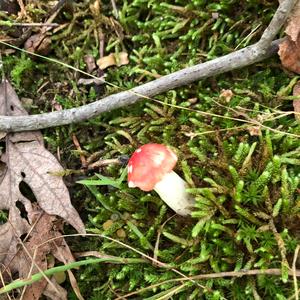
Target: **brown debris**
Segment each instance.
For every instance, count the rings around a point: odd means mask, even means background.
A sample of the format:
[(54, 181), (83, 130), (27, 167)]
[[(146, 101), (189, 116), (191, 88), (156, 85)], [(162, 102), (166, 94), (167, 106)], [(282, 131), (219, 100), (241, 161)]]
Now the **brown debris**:
[(280, 57), (282, 65), (287, 69), (298, 74), (300, 74), (300, 38), (298, 38), (297, 42), (292, 41), (290, 37), (288, 37), (279, 45), (279, 49), (278, 53)]
[[(35, 224), (31, 229), (26, 241), (22, 243), (22, 246), (6, 267), (12, 272), (17, 272), (19, 278), (26, 278), (35, 273), (45, 270), (54, 266), (55, 261), (54, 257), (59, 261), (65, 263), (74, 261), (71, 251), (60, 233), (60, 229), (62, 229), (62, 221), (57, 219), (57, 217), (48, 215), (37, 207), (35, 209)], [(39, 299), (43, 294), (46, 295), (52, 299), (67, 299), (65, 290), (57, 284), (54, 277), (50, 280), (43, 279), (24, 288), (23, 293), (23, 299)], [(58, 253), (58, 249), (62, 249), (64, 255), (63, 259)]]
[(228, 104), (234, 95), (232, 91), (233, 90), (227, 89), (222, 89), (220, 95), (221, 98), (225, 99), (225, 100)]
[(295, 6), (288, 20), (288, 23), (285, 29), (285, 33), (290, 37), (292, 41), (296, 42), (298, 38), (300, 31), (300, 2), (298, 1)]
[(86, 65), (87, 71), (89, 73), (90, 73), (96, 69), (97, 68), (95, 60), (93, 56), (91, 55), (85, 55), (84, 57), (84, 61)]
[[(47, 259), (50, 253), (60, 261), (68, 263), (74, 259), (65, 241), (61, 238), (52, 243), (45, 243), (50, 239), (61, 237), (62, 224), (63, 220), (69, 223), (80, 233), (85, 233), (84, 225), (71, 203), (69, 193), (61, 177), (51, 175), (54, 171), (62, 173), (63, 169), (54, 156), (44, 148), (43, 137), (39, 131), (28, 131), (30, 132), (9, 133), (0, 137), (5, 141), (6, 147), (0, 155), (0, 210), (8, 211), (8, 221), (0, 226), (0, 256), (1, 272), (5, 280), (11, 280), (11, 276), (21, 278), (26, 278), (31, 274), (54, 266), (55, 259), (52, 264)], [(8, 81), (0, 83), (0, 115), (13, 116), (28, 115)], [(46, 291), (51, 295), (59, 290), (59, 295), (64, 295), (63, 291), (56, 284), (42, 280), (26, 288), (23, 293), (23, 299), (38, 299)], [(29, 199), (27, 194), (23, 194), (20, 184), (26, 185), (32, 192), (34, 199)], [(66, 297), (59, 296), (50, 299), (66, 299)], [(26, 235), (25, 241), (20, 240)], [(63, 253), (63, 260), (60, 253)], [(44, 243), (41, 247), (37, 246)]]
[(112, 53), (107, 56), (101, 57), (103, 58), (98, 59), (97, 64), (99, 67), (99, 68), (103, 70), (111, 66), (120, 66), (125, 65), (129, 63), (128, 57), (128, 53), (124, 52), (119, 52), (121, 53)]
[(31, 35), (25, 43), (24, 46), (25, 50), (30, 51), (28, 52), (37, 53), (43, 55), (45, 55), (49, 54), (50, 51), (51, 41), (50, 37), (45, 36), (45, 34), (38, 33), (38, 34)]
[(300, 2), (298, 1), (289, 18), (285, 30), (285, 32), (287, 35), (286, 39), (279, 45), (279, 49), (278, 53), (280, 57), (283, 66), (287, 69), (293, 72), (300, 74), (300, 34), (299, 36), (300, 30)]

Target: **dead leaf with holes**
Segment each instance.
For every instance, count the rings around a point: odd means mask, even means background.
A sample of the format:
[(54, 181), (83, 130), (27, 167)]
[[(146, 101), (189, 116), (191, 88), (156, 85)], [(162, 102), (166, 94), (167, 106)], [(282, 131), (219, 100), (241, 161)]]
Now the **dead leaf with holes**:
[(300, 16), (300, 1), (298, 1), (293, 10), (288, 20), (286, 28), (285, 27), (285, 32), (287, 35), (286, 39), (279, 45), (279, 49), (278, 53), (280, 57), (283, 66), (287, 69), (293, 72), (300, 74)]
[[(56, 259), (64, 263), (69, 263), (74, 261), (73, 255), (60, 232), (63, 226), (61, 218), (59, 221), (56, 216), (50, 215), (44, 212), (36, 205), (33, 208), (34, 213), (33, 222), (34, 220), (34, 225), (19, 250), (11, 260), (7, 269), (11, 273), (17, 273), (19, 278), (29, 278), (33, 274), (53, 267)], [(44, 295), (51, 299), (56, 299), (67, 300), (67, 292), (56, 282), (55, 277), (47, 279), (45, 278), (26, 287), (22, 290), (23, 299), (38, 300), (43, 295)], [(63, 252), (63, 259), (58, 253), (58, 249)], [(2, 272), (5, 278), (9, 274), (6, 272)]]
[[(63, 168), (52, 154), (44, 148), (42, 134), (38, 131), (31, 132), (9, 133), (1, 139), (1, 143), (2, 149), (0, 153), (0, 210), (6, 211), (8, 215), (7, 222), (0, 226), (0, 265), (8, 270), (12, 260), (18, 252), (21, 237), (28, 234), (31, 230), (36, 218), (36, 205), (49, 215), (55, 215), (60, 217), (65, 221), (70, 224), (80, 233), (85, 233), (84, 225), (77, 212), (71, 204), (69, 193), (61, 177), (52, 174), (62, 172)], [(16, 94), (7, 80), (0, 84), (0, 115), (14, 116), (27, 115)], [(27, 194), (23, 194), (20, 188), (22, 185), (31, 191), (34, 199), (30, 200)], [(20, 273), (21, 270), (12, 269)]]

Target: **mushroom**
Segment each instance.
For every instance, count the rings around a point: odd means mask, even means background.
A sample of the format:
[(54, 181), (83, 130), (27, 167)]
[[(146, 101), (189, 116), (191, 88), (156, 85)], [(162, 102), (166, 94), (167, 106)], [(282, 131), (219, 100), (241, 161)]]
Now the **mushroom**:
[(138, 187), (144, 191), (150, 191), (154, 189), (159, 195), (164, 202), (178, 214), (184, 216), (191, 214), (191, 209), (195, 201), (194, 201), (193, 197), (186, 192), (187, 184), (179, 175), (172, 171), (178, 159), (176, 154), (171, 149), (164, 145), (151, 143), (152, 144), (146, 144), (137, 149), (130, 158), (128, 164), (128, 187)]

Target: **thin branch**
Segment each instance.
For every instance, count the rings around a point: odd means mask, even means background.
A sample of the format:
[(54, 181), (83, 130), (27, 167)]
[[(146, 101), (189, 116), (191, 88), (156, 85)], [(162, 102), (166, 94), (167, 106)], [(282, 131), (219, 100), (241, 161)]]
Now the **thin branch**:
[(178, 71), (142, 85), (132, 89), (108, 96), (92, 103), (75, 108), (36, 115), (24, 116), (0, 116), (0, 131), (10, 132), (14, 132), (43, 129), (44, 128), (59, 126), (84, 121), (99, 115), (102, 113), (133, 104), (137, 102), (178, 87), (189, 84), (195, 81), (227, 72), (232, 70), (250, 65), (263, 60), (271, 56), (277, 52), (279, 44), (282, 40), (276, 40), (270, 45), (265, 54), (261, 54), (258, 50), (257, 44), (247, 47), (219, 58)]
[(4, 116), (0, 117), (0, 131), (11, 132), (34, 130), (63, 125), (84, 121), (106, 112), (129, 105), (167, 91), (208, 77), (213, 76), (250, 65), (263, 60), (271, 56), (277, 52), (279, 44), (281, 40), (272, 41), (286, 20), (297, 0), (285, 0), (280, 4), (269, 25), (263, 34), (259, 42), (255, 44), (224, 56), (207, 62), (183, 69), (127, 91), (122, 92), (104, 98), (87, 105), (76, 108), (37, 115), (23, 116)]

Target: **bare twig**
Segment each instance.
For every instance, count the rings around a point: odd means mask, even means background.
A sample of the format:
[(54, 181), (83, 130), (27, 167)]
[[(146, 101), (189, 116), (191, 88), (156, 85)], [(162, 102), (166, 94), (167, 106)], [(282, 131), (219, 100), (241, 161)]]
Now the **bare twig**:
[(130, 105), (139, 101), (181, 86), (189, 84), (195, 81), (250, 65), (263, 60), (271, 56), (277, 52), (280, 40), (272, 41), (286, 20), (297, 0), (284, 0), (279, 6), (272, 20), (258, 43), (229, 54), (219, 58), (178, 71), (132, 89), (109, 96), (90, 104), (79, 107), (66, 110), (37, 115), (25, 116), (4, 116), (0, 117), (0, 130), (7, 132), (31, 130), (36, 130), (51, 127), (65, 125), (82, 121), (92, 118), (104, 112)]
[(130, 90), (114, 94), (89, 104), (75, 108), (36, 115), (24, 116), (0, 116), (0, 131), (11, 132), (34, 130), (70, 124), (87, 120), (96, 116), (104, 112), (130, 105), (137, 102), (158, 94), (162, 93), (171, 89), (191, 83), (195, 81), (250, 65), (269, 57), (277, 52), (280, 39), (273, 42), (267, 50), (265, 54), (261, 55), (258, 51), (256, 44), (216, 59), (178, 71), (137, 87)]

